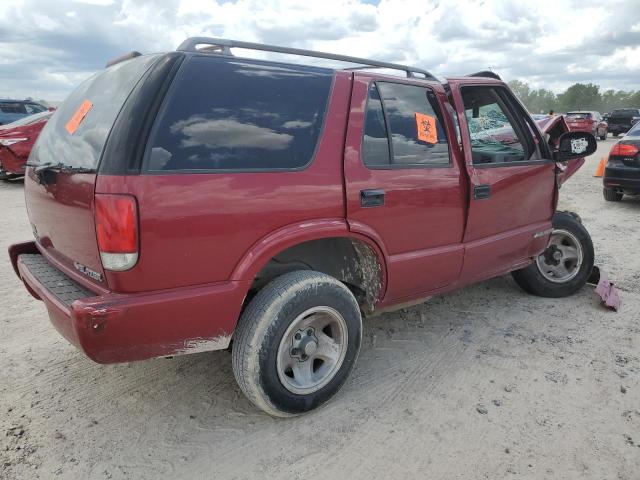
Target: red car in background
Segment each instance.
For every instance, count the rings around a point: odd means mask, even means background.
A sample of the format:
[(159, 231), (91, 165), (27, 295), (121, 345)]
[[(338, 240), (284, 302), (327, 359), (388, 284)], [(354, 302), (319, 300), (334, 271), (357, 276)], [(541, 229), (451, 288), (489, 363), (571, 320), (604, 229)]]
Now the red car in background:
[(569, 112), (564, 115), (566, 123), (571, 131), (582, 131), (590, 133), (602, 140), (606, 139), (608, 131), (608, 126), (607, 122), (603, 120), (602, 115), (596, 111), (576, 111), (574, 112)]
[(29, 116), (8, 124), (0, 126), (0, 180), (6, 180), (24, 175), (26, 167), (26, 163), (32, 148), (42, 129), (54, 111), (46, 111)]

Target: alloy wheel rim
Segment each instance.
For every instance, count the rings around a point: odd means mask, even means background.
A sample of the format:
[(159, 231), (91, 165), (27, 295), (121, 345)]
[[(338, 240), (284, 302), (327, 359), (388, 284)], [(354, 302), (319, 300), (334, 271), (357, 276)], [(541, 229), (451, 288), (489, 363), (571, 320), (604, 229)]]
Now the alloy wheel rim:
[(308, 394), (318, 391), (326, 385), (333, 379), (343, 363), (346, 354), (348, 342), (348, 333), (345, 318), (336, 310), (327, 306), (318, 306), (309, 309), (297, 316), (289, 326), (281, 339), (277, 354), (277, 371), (280, 382), (289, 391), (296, 394)]
[(578, 274), (583, 262), (583, 252), (582, 245), (574, 234), (566, 230), (560, 229), (553, 229), (547, 248), (536, 260), (537, 267), (544, 278), (554, 283), (564, 283), (570, 281)]

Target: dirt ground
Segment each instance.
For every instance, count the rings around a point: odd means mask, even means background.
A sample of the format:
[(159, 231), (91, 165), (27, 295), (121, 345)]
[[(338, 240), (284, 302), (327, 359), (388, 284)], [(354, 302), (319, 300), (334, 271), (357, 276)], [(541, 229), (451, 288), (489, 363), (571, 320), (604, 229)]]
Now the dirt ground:
[(592, 177), (598, 159), (614, 142), (610, 138), (562, 190), (561, 208), (577, 211), (594, 238), (596, 261), (618, 285), (624, 305), (618, 314), (602, 308), (591, 286), (569, 299), (554, 300), (532, 297), (519, 290), (509, 276), (493, 279), (413, 308), (369, 319), (365, 324), (362, 351), (355, 369), (342, 391), (321, 410), (295, 419), (277, 420), (260, 413), (243, 397), (232, 376), (230, 353), (218, 352), (120, 365), (101, 366), (91, 362), (58, 335), (48, 321), (44, 305), (30, 298), (10, 268), (5, 248), (13, 242), (31, 238), (20, 183), (0, 183), (1, 226), (0, 235), (0, 479), (173, 479), (177, 478), (390, 479), (417, 478), (467, 479), (534, 478), (640, 479), (640, 211), (640, 199), (625, 198), (620, 204), (603, 202), (600, 179)]

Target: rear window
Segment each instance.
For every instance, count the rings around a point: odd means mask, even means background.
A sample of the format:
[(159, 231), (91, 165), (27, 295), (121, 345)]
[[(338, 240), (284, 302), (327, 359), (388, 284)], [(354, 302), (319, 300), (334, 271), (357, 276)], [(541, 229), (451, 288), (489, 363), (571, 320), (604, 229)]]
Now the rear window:
[(333, 78), (332, 70), (267, 63), (249, 60), (194, 56), (184, 64), (168, 94), (152, 133), (147, 153), (146, 168), (150, 171), (189, 171), (270, 170), (293, 169), (305, 166), (312, 160), (322, 127)]
[(592, 118), (592, 114), (588, 113), (571, 113), (571, 112), (565, 115), (571, 119), (576, 120), (590, 119)]
[[(56, 111), (44, 128), (29, 159), (32, 164), (61, 164), (68, 167), (96, 169), (109, 133), (116, 118), (128, 96), (147, 69), (158, 59), (160, 55), (149, 55), (140, 57), (117, 64), (94, 75), (77, 87)], [(80, 109), (85, 105), (90, 105), (84, 116), (79, 115)], [(82, 119), (75, 129), (72, 120), (74, 116)]]
[(615, 110), (611, 113), (611, 117), (629, 117), (640, 116), (639, 114), (639, 110), (637, 109), (621, 109), (619, 110)]

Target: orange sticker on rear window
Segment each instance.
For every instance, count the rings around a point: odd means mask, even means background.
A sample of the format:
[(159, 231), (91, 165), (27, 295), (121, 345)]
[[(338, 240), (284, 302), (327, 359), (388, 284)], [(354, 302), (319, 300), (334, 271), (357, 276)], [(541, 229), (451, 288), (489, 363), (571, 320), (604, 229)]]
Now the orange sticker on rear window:
[(417, 130), (417, 135), (419, 140), (429, 143), (434, 144), (438, 142), (437, 134), (436, 121), (434, 117), (424, 114), (416, 112), (415, 114)]
[(92, 107), (94, 105), (88, 100), (84, 100), (80, 107), (76, 111), (72, 117), (67, 123), (65, 127), (69, 134), (74, 134), (85, 117)]

